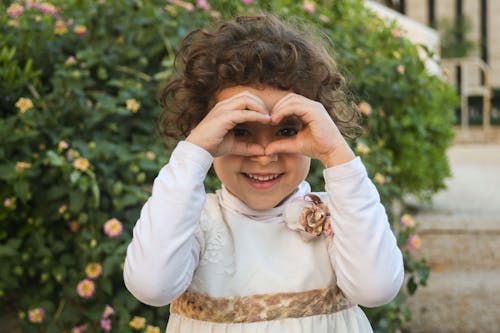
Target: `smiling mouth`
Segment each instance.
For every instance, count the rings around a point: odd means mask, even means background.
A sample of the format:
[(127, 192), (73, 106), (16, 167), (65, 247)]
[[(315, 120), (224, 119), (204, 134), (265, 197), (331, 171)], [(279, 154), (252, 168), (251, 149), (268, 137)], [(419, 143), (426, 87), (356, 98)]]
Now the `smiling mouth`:
[(283, 174), (278, 173), (274, 174), (258, 174), (242, 173), (245, 177), (252, 181), (256, 182), (263, 183), (275, 180), (282, 176)]

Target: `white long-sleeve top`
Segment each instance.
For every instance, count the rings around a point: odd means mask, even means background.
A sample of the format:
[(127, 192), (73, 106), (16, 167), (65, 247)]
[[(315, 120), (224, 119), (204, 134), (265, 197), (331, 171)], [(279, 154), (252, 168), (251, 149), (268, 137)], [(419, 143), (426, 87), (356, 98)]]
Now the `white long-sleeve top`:
[[(208, 204), (203, 182), (212, 162), (212, 157), (208, 152), (193, 144), (182, 140), (173, 151), (168, 164), (163, 167), (154, 182), (152, 194), (142, 209), (140, 217), (133, 231), (133, 238), (128, 248), (124, 268), (124, 278), (126, 286), (135, 297), (144, 303), (155, 306), (162, 306), (168, 304), (190, 287), (196, 289), (199, 277), (207, 278), (202, 269), (196, 271), (207, 248), (200, 229), (200, 221), (215, 215), (210, 212), (215, 209), (221, 212), (218, 219), (239, 220), (238, 214), (216, 204), (219, 197), (228, 193), (209, 194)], [(384, 207), (380, 203), (378, 192), (369, 177), (359, 157), (350, 162), (324, 170), (326, 197), (329, 204), (334, 235), (326, 251), (337, 285), (351, 302), (365, 306), (378, 306), (391, 300), (400, 289), (404, 275), (402, 256), (388, 222)], [(253, 223), (242, 224), (249, 234), (267, 229), (272, 236), (274, 229), (283, 227), (272, 223), (263, 226), (263, 220)], [(242, 256), (236, 258), (238, 266), (231, 268), (228, 274), (244, 270), (246, 251)], [(237, 247), (239, 239), (246, 239), (237, 235), (229, 235)], [(283, 243), (296, 249), (298, 243)], [(271, 281), (266, 288), (274, 288)], [(279, 255), (278, 251), (268, 256)], [(283, 240), (287, 242), (296, 242), (296, 240)], [(240, 222), (230, 222), (236, 226)], [(252, 290), (239, 291), (244, 293)]]

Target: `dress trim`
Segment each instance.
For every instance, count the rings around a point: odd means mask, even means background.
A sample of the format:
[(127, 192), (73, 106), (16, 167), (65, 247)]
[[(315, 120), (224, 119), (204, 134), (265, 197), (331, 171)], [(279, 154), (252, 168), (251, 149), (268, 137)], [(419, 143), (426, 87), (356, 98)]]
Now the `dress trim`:
[(297, 318), (338, 312), (353, 306), (338, 287), (317, 289), (301, 292), (264, 294), (258, 295), (215, 298), (189, 290), (173, 301), (170, 307), (171, 312), (196, 320), (221, 323), (245, 323), (290, 318)]

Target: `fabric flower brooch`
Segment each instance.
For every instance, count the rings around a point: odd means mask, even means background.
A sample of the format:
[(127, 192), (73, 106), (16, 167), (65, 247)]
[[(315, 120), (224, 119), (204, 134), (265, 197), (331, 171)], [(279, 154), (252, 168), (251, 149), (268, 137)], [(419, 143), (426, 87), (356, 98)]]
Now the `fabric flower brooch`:
[(318, 238), (322, 235), (329, 236), (333, 233), (330, 220), (330, 213), (327, 204), (323, 203), (319, 196), (312, 194), (308, 194), (303, 197), (290, 203), (284, 210), (284, 219), (289, 229), (293, 230), (298, 232), (303, 240), (307, 242)]

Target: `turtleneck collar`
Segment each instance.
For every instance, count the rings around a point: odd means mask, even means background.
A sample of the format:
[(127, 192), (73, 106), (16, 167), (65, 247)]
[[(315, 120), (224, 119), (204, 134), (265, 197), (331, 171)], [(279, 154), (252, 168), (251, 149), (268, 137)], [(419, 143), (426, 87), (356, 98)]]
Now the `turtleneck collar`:
[(220, 204), (223, 208), (257, 221), (264, 221), (270, 223), (278, 223), (283, 221), (283, 213), (287, 204), (297, 198), (302, 197), (311, 191), (310, 186), (306, 181), (303, 181), (291, 195), (283, 202), (280, 205), (270, 209), (264, 210), (256, 210), (249, 207), (239, 199), (228, 191), (223, 184), (221, 189), (216, 191)]

